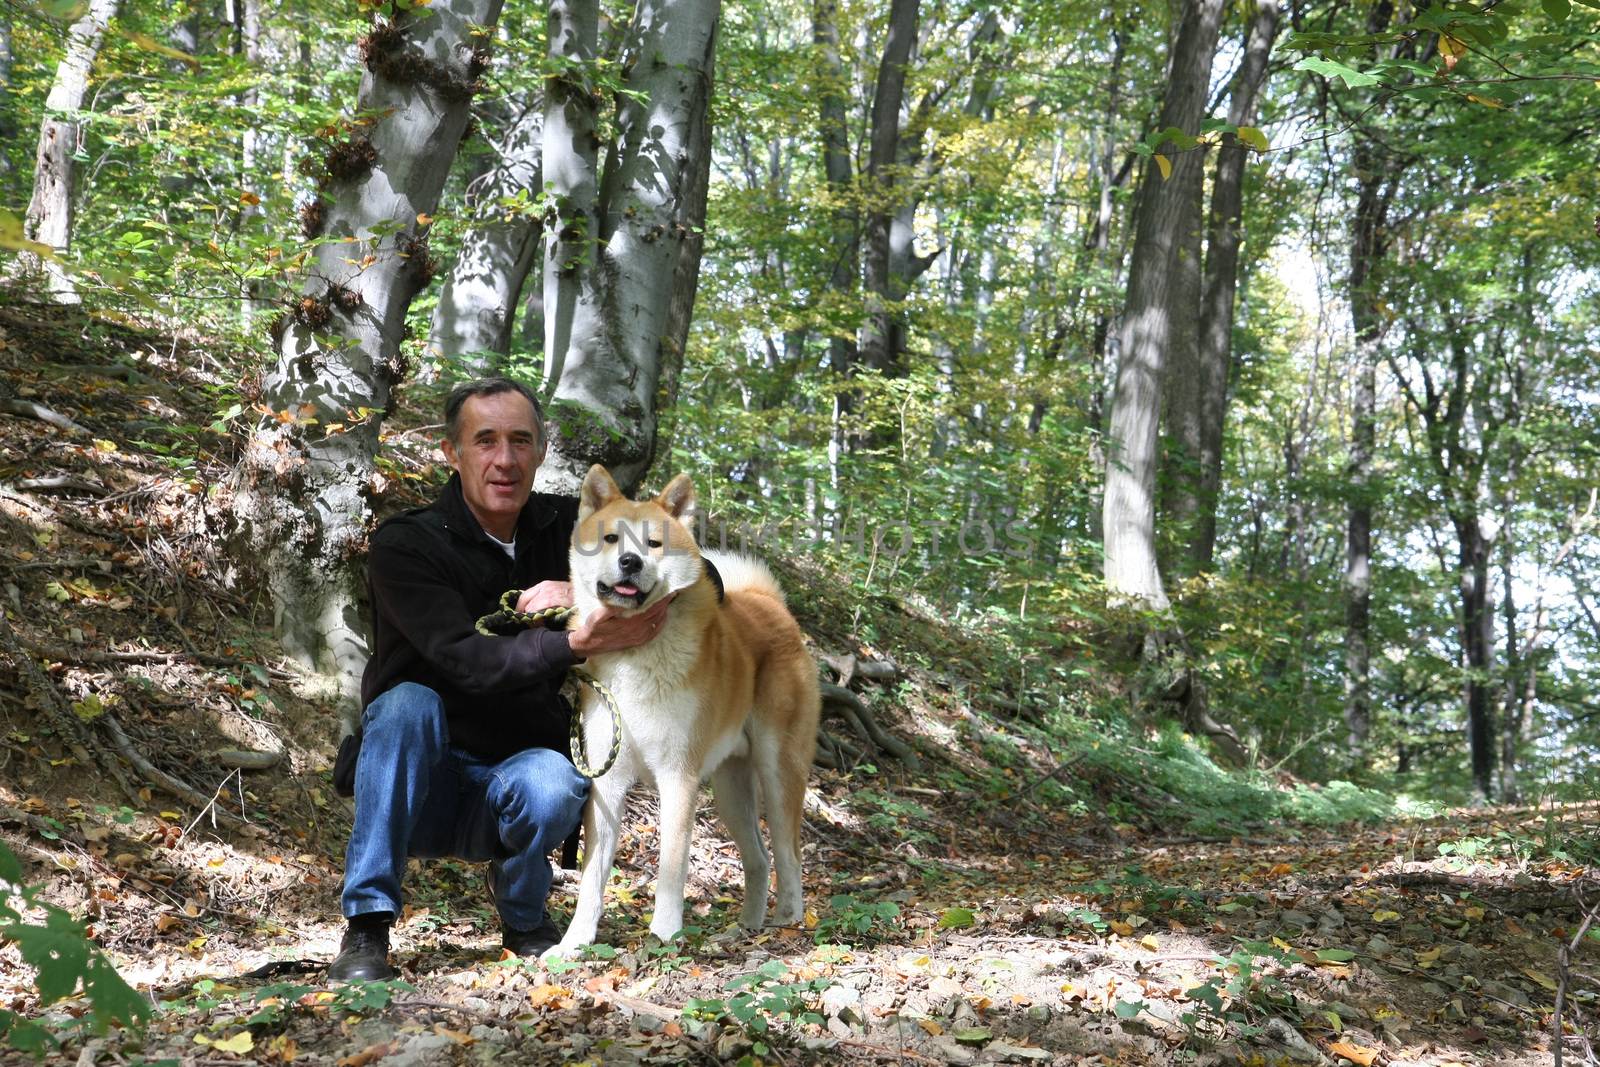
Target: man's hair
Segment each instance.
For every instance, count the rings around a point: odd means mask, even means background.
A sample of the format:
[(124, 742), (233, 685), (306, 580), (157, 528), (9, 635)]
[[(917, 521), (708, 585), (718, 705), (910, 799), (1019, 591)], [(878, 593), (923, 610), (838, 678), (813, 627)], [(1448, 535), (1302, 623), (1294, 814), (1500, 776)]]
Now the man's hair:
[(546, 441), (546, 428), (541, 404), (533, 391), (521, 383), (505, 377), (496, 376), (462, 381), (453, 387), (447, 397), (444, 408), (446, 437), (454, 444), (459, 444), (457, 439), (460, 428), (460, 412), (465, 402), (472, 397), (496, 395), (507, 392), (515, 392), (527, 399), (532, 408), (539, 442), (542, 446)]

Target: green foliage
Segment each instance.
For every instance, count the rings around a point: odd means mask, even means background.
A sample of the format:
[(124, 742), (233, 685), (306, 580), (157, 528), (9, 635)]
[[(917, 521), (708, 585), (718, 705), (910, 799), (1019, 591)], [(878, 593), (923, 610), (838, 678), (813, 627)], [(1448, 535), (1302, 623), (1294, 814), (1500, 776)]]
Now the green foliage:
[(65, 911), (43, 900), (40, 889), (23, 884), (19, 861), (4, 845), (0, 845), (0, 942), (15, 945), (24, 963), (35, 972), (34, 986), (41, 1007), (80, 997), (87, 1001), (87, 1012), (64, 1022), (53, 1018), (42, 1023), (0, 1008), (0, 1033), (14, 1049), (40, 1054), (58, 1044), (62, 1035), (79, 1032), (102, 1033), (113, 1024), (140, 1027), (149, 1019), (151, 1009), (145, 998), (126, 984), (103, 954), (87, 940), (82, 926)]
[(782, 960), (771, 960), (752, 972), (732, 978), (724, 987), (732, 993), (727, 998), (693, 998), (685, 1005), (685, 1015), (690, 1018), (735, 1026), (757, 1040), (752, 1052), (758, 1057), (768, 1055), (768, 1049), (763, 1039), (769, 1038), (775, 1026), (797, 1023), (819, 1025), (824, 1021), (814, 1008), (817, 995), (833, 984), (832, 978), (815, 978), (798, 981), (784, 981), (790, 976), (788, 967)]
[(850, 945), (863, 944), (892, 936), (897, 928), (900, 912), (899, 905), (893, 901), (862, 899), (853, 894), (836, 894), (829, 899), (830, 914), (820, 919), (814, 933), (816, 944), (835, 943)]

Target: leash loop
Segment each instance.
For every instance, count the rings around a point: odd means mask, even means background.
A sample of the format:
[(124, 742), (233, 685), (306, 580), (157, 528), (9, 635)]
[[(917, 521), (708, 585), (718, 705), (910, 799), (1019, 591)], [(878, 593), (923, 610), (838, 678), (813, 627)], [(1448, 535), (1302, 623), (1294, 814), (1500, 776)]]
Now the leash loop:
[[(581, 710), (575, 710), (571, 718), (569, 740), (573, 764), (578, 773), (591, 780), (606, 774), (614, 765), (620, 753), (621, 735), (621, 721), (620, 710), (613, 695), (607, 687), (587, 671), (575, 667), (570, 669), (571, 676), (592, 690), (611, 714), (611, 745), (605, 761), (598, 769), (588, 766)], [(485, 615), (477, 620), (475, 628), (478, 633), (493, 637), (502, 636), (497, 629), (508, 627), (531, 628), (542, 623), (566, 623), (575, 613), (575, 609), (568, 607), (552, 607), (533, 612), (519, 612), (514, 607), (523, 590), (513, 588), (501, 596), (499, 611)]]

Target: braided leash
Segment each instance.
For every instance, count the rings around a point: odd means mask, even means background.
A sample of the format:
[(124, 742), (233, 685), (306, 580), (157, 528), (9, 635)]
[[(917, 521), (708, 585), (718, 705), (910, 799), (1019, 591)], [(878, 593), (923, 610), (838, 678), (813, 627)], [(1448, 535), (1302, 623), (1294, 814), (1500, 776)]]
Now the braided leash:
[[(594, 691), (611, 715), (611, 745), (604, 763), (597, 769), (588, 767), (583, 734), (583, 716), (576, 711), (571, 717), (570, 746), (575, 769), (588, 779), (598, 778), (608, 772), (616, 762), (620, 751), (621, 731), (620, 709), (608, 688), (587, 671), (574, 667), (569, 671), (573, 677)], [(497, 629), (507, 627), (530, 628), (541, 623), (566, 623), (575, 613), (575, 608), (553, 607), (534, 612), (519, 612), (514, 605), (522, 590), (513, 589), (502, 595), (499, 611), (481, 617), (475, 624), (476, 631), (486, 636), (501, 636)]]

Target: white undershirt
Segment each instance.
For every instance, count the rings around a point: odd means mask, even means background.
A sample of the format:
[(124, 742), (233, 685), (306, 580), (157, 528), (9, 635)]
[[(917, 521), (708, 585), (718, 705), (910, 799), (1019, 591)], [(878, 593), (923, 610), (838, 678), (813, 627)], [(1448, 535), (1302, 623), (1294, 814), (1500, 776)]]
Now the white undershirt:
[(503, 549), (509, 558), (515, 560), (515, 534), (510, 542), (503, 541), (484, 530), (486, 535), (492, 541)]

